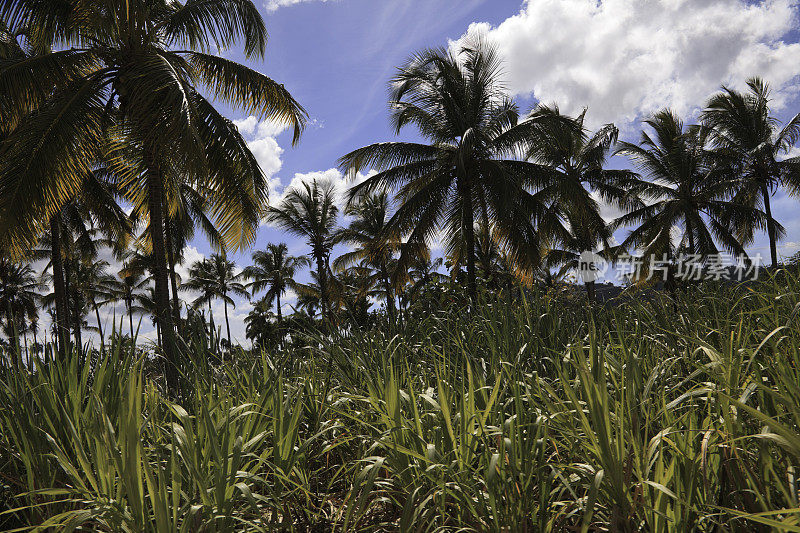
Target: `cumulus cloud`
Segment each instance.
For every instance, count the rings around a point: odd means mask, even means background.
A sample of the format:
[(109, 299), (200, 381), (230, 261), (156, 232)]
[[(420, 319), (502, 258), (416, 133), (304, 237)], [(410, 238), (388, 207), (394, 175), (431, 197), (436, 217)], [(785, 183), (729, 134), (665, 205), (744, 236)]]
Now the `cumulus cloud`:
[(239, 131), (245, 138), (250, 149), (268, 181), (270, 196), (279, 188), (280, 182), (276, 176), (283, 164), (281, 157), (284, 151), (275, 138), (288, 129), (288, 125), (269, 120), (260, 121), (253, 115), (243, 119), (233, 120)]
[(377, 172), (371, 170), (366, 173), (359, 173), (355, 178), (351, 180), (336, 168), (331, 168), (327, 170), (304, 173), (296, 173), (289, 183), (281, 187), (278, 194), (271, 197), (271, 205), (278, 206), (291, 188), (297, 189), (302, 187), (304, 183), (311, 183), (315, 180), (319, 182), (329, 182), (334, 186), (336, 193), (336, 203), (341, 212), (345, 207), (347, 191), (353, 186), (363, 181)]
[(624, 129), (646, 114), (667, 106), (684, 115), (693, 113), (722, 83), (741, 88), (748, 76), (762, 76), (776, 88), (774, 106), (779, 109), (798, 92), (797, 65), (800, 61), (800, 44), (787, 41), (798, 20), (797, 0), (766, 0), (758, 4), (742, 0), (547, 0), (526, 0), (519, 13), (494, 26), (488, 23), (473, 23), (459, 42), (470, 36), (483, 35), (496, 44), (506, 61), (504, 71), (506, 87), (515, 95), (531, 95), (540, 101), (557, 103), (566, 111), (573, 113), (588, 105), (592, 126), (612, 121)]

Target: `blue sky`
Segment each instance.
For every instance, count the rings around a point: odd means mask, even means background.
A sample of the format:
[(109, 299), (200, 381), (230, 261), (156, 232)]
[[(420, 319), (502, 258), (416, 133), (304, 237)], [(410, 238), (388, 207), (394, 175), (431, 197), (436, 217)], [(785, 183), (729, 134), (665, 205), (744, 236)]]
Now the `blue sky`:
[[(526, 111), (539, 99), (560, 104), (563, 111), (575, 113), (587, 105), (590, 126), (614, 122), (627, 140), (637, 141), (642, 116), (670, 105), (691, 122), (705, 99), (723, 83), (741, 88), (747, 76), (761, 75), (774, 86), (776, 115), (784, 119), (800, 111), (798, 103), (800, 54), (798, 39), (798, 6), (796, 0), (527, 0), (255, 0), (264, 17), (270, 35), (265, 61), (247, 61), (238, 49), (223, 51), (223, 56), (245, 63), (284, 84), (309, 113), (311, 121), (298, 146), (292, 148), (290, 134), (220, 105), (226, 115), (237, 122), (272, 184), (271, 200), (276, 202), (289, 184), (321, 175), (340, 183), (343, 177), (335, 170), (337, 158), (353, 149), (373, 142), (398, 139), (388, 125), (387, 84), (395, 68), (421, 47), (445, 46), (469, 33), (482, 33), (496, 44), (506, 61), (506, 86)], [(780, 253), (786, 257), (800, 248), (800, 216), (797, 201), (779, 193), (775, 200), (774, 214), (788, 229)], [(264, 225), (259, 233), (255, 248), (263, 248), (268, 242), (286, 242), (294, 255), (308, 252), (301, 241)], [(252, 307), (242, 300), (231, 315), (233, 335), (244, 341), (243, 318)], [(187, 264), (212, 252), (204, 239), (198, 238), (186, 252)], [(769, 255), (763, 236), (753, 247), (753, 252)], [(249, 263), (248, 252), (232, 255), (240, 266)], [(615, 157), (611, 166), (624, 167), (628, 163)], [(414, 131), (406, 131), (399, 138), (415, 139)], [(149, 334), (149, 319), (142, 320), (142, 331)], [(222, 317), (221, 303), (214, 316)]]

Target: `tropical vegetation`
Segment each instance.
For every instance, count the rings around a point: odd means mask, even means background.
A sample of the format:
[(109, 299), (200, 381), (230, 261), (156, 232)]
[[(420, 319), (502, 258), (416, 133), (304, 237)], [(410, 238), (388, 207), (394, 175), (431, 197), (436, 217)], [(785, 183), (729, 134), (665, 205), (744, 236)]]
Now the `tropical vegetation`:
[[(697, 124), (687, 124), (670, 108), (643, 118), (639, 143), (625, 141), (613, 123), (590, 128), (591, 109), (572, 116), (541, 102), (525, 113), (503, 87), (501, 55), (483, 39), (415, 53), (390, 79), (390, 121), (397, 134), (411, 133), (417, 141), (387, 140), (355, 148), (337, 162), (351, 182), (345, 189), (319, 177), (274, 192), (237, 126), (216, 108), (218, 104), (291, 128), (298, 143), (308, 115), (281, 83), (225, 57), (223, 51), (240, 44), (248, 60), (264, 58), (266, 24), (251, 0), (63, 0), (57, 3), (10, 0), (0, 6), (0, 381), (0, 529), (47, 531), (799, 531), (800, 521), (796, 472), (800, 458), (800, 275), (797, 256), (781, 264), (777, 244), (787, 231), (772, 215), (775, 193), (800, 194), (800, 159), (790, 155), (800, 136), (800, 114), (781, 124), (770, 108), (770, 86), (754, 77), (743, 92), (725, 86), (705, 103)], [(758, 279), (687, 281), (680, 276), (685, 255), (698, 268), (714, 269), (719, 253), (733, 254), (754, 273), (751, 246), (762, 232), (769, 242), (771, 264)], [(585, 294), (571, 278), (590, 250), (612, 264), (637, 253), (646, 268), (619, 288), (585, 279)], [(257, 245), (257, 231), (266, 224), (301, 240), (298, 250), (280, 241)], [(212, 251), (196, 261), (187, 260), (198, 228)], [(232, 333), (230, 310), (244, 325), (244, 340)], [(221, 304), (225, 330), (215, 324), (214, 307)], [(656, 262), (664, 268), (664, 278), (652, 278)], [(240, 265), (246, 250), (253, 264)]]

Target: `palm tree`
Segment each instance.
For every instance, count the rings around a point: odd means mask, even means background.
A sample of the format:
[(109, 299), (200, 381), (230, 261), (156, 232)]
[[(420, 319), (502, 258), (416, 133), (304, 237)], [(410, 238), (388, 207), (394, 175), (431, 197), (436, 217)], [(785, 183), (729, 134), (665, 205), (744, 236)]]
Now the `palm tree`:
[[(223, 250), (223, 237), (219, 232), (209, 212), (214, 207), (203, 194), (189, 183), (182, 182), (173, 190), (165, 191), (165, 205), (173, 206), (173, 210), (165, 210), (165, 242), (172, 300), (173, 318), (176, 324), (180, 324), (181, 312), (178, 291), (180, 283), (180, 278), (175, 267), (183, 262), (185, 248), (194, 237), (196, 226), (200, 228), (211, 245), (216, 250)], [(149, 227), (145, 227), (138, 242), (144, 256), (149, 255), (152, 251)], [(131, 216), (135, 220), (148, 220), (147, 213), (134, 209)]]
[(245, 334), (246, 338), (252, 341), (254, 346), (263, 349), (267, 347), (274, 338), (280, 339), (280, 334), (273, 321), (274, 315), (270, 310), (271, 302), (267, 301), (267, 298), (263, 298), (255, 303), (254, 307), (244, 319), (245, 325)]
[(110, 265), (106, 260), (81, 261), (77, 270), (74, 283), (77, 292), (93, 311), (97, 322), (97, 330), (100, 337), (101, 349), (104, 349), (104, 335), (100, 313), (100, 308), (115, 298), (116, 279), (106, 271)]
[(135, 268), (131, 268), (127, 265), (117, 273), (118, 280), (113, 285), (113, 299), (124, 302), (128, 316), (130, 331), (130, 337), (133, 342), (134, 337), (133, 314), (146, 312), (143, 308), (137, 304), (141, 292), (150, 281), (148, 278), (143, 278), (142, 272)]
[(269, 209), (268, 220), (292, 234), (305, 238), (317, 267), (317, 277), (321, 293), (321, 304), (323, 319), (327, 319), (330, 308), (328, 280), (330, 255), (333, 248), (340, 240), (341, 234), (337, 227), (338, 209), (336, 205), (336, 190), (331, 182), (314, 180), (310, 183), (303, 183), (301, 187), (289, 189), (280, 205)]
[(62, 50), (30, 61), (20, 61), (0, 72), (0, 85), (9, 92), (8, 101), (21, 103), (47, 86), (51, 96), (7, 137), (0, 172), (0, 226), (5, 228), (1, 247), (19, 253), (27, 247), (59, 209), (79, 192), (86, 175), (102, 164), (126, 192), (129, 200), (148, 214), (154, 262), (155, 302), (169, 360), (169, 384), (178, 386), (173, 320), (170, 310), (164, 225), (165, 211), (174, 212), (175, 205), (165, 205), (166, 192), (187, 180), (205, 194), (227, 249), (245, 246), (253, 242), (268, 194), (267, 180), (234, 124), (222, 116), (198, 89), (258, 118), (293, 123), (296, 143), (307, 115), (283, 86), (258, 72), (208, 51), (226, 49), (242, 38), (247, 58), (263, 58), (267, 35), (262, 17), (251, 0), (211, 0), (187, 3), (143, 0), (91, 2), (65, 1), (58, 9), (24, 0), (11, 0), (0, 5), (0, 15), (12, 32), (36, 27), (30, 37), (43, 47), (53, 43)]
[[(616, 153), (627, 155), (648, 179), (637, 180), (630, 192), (638, 195), (646, 204), (620, 217), (610, 225), (612, 230), (627, 225), (639, 224), (622, 243), (622, 247), (642, 249), (645, 257), (675, 259), (680, 252), (704, 257), (718, 253), (717, 241), (727, 251), (745, 256), (744, 245), (749, 243), (737, 240), (731, 220), (754, 225), (765, 224), (765, 215), (758, 210), (729, 201), (738, 181), (729, 178), (727, 162), (719, 160), (718, 155), (707, 149), (709, 130), (696, 127), (684, 128), (682, 121), (671, 110), (663, 110), (644, 122), (654, 131), (654, 138), (644, 131), (639, 145), (622, 142)], [(679, 228), (679, 235), (673, 235), (674, 228)]]
[(340, 256), (333, 263), (335, 270), (341, 270), (356, 263), (374, 270), (376, 279), (383, 287), (382, 296), (385, 300), (390, 321), (394, 322), (395, 312), (395, 288), (391, 280), (395, 254), (401, 249), (401, 241), (387, 230), (387, 223), (390, 217), (388, 195), (385, 190), (354, 198), (345, 209), (345, 215), (353, 217), (347, 228), (343, 229), (340, 236), (342, 241), (354, 246), (355, 249)]
[[(38, 319), (38, 303), (40, 299), (39, 291), (41, 284), (30, 265), (14, 263), (4, 258), (0, 258), (0, 308), (5, 316), (4, 330), (12, 347), (19, 344), (15, 335), (22, 332), (27, 321), (34, 322)], [(20, 369), (22, 366), (21, 355), (18, 350), (11, 349), (17, 356), (16, 363)]]
[[(536, 142), (532, 143), (527, 153), (528, 159), (552, 169), (551, 173), (543, 175), (547, 180), (539, 184), (537, 195), (548, 206), (545, 214), (539, 221), (539, 233), (546, 238), (548, 246), (545, 262), (547, 268), (562, 267), (566, 269), (577, 267), (579, 254), (586, 251), (593, 251), (600, 247), (609, 248), (612, 234), (600, 212), (600, 200), (625, 211), (643, 206), (634, 195), (628, 194), (628, 190), (636, 181), (636, 175), (628, 170), (614, 170), (605, 168), (608, 153), (618, 138), (618, 129), (612, 124), (606, 124), (592, 135), (585, 126), (586, 109), (575, 120), (563, 116), (556, 107), (540, 106), (537, 112), (565, 118), (564, 122), (553, 121), (550, 128), (542, 129)], [(586, 286), (589, 299), (594, 299), (594, 281), (587, 281)]]
[(192, 304), (195, 309), (207, 304), (211, 313), (211, 302), (214, 298), (223, 300), (228, 343), (232, 347), (228, 308), (229, 303), (235, 308), (235, 302), (231, 295), (250, 297), (244, 285), (238, 281), (239, 277), (234, 273), (236, 266), (234, 262), (230, 261), (222, 254), (212, 254), (210, 258), (198, 261), (191, 267), (188, 281), (182, 285), (181, 289), (200, 291), (200, 295)]
[[(392, 80), (391, 106), (393, 126), (398, 134), (405, 125), (413, 124), (430, 144), (406, 142), (378, 143), (355, 150), (340, 159), (341, 168), (352, 177), (359, 171), (372, 168), (380, 172), (351, 189), (351, 197), (379, 189), (399, 192), (400, 206), (388, 223), (394, 234), (414, 243), (427, 244), (443, 229), (448, 252), (454, 249), (463, 235), (470, 295), (476, 295), (474, 220), (483, 212), (494, 222), (498, 240), (522, 268), (537, 264), (534, 230), (530, 222), (541, 206), (529, 190), (548, 168), (515, 158), (524, 153), (539, 129), (560, 118), (547, 114), (534, 114), (520, 122), (517, 107), (508, 99), (499, 82), (501, 64), (497, 51), (480, 40), (466, 46), (458, 53), (445, 50), (427, 50), (412, 57)], [(411, 253), (400, 253), (398, 268), (405, 270), (412, 260)]]
[(288, 255), (288, 249), (285, 243), (275, 244), (269, 243), (265, 251), (257, 251), (253, 253), (252, 258), (255, 264), (244, 269), (241, 274), (242, 278), (253, 280), (245, 286), (254, 294), (267, 290), (264, 301), (270, 304), (275, 301), (279, 329), (282, 325), (282, 309), (281, 298), (289, 288), (297, 290), (297, 284), (294, 279), (299, 269), (310, 264), (309, 260), (305, 257), (297, 257)]
[[(780, 185), (787, 186), (792, 193), (800, 192), (800, 159), (796, 158), (782, 162), (778, 160), (781, 155), (787, 153), (800, 138), (800, 114), (795, 115), (782, 129), (770, 110), (770, 86), (759, 78), (752, 78), (747, 81), (749, 92), (745, 94), (723, 86), (722, 91), (711, 98), (701, 116), (702, 121), (713, 130), (711, 140), (717, 148), (731, 154), (736, 160), (734, 168), (740, 177), (736, 200), (749, 206), (765, 210), (772, 265), (777, 265), (777, 242), (782, 231), (772, 216), (770, 197)], [(748, 238), (756, 228), (746, 226), (738, 229)]]

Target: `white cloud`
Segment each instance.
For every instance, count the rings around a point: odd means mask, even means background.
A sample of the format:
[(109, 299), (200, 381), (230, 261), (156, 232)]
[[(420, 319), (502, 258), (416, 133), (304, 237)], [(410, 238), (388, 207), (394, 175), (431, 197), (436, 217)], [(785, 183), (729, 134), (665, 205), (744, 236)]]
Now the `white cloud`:
[[(282, 7), (290, 6), (306, 2), (313, 1), (315, 0), (266, 0), (266, 7), (267, 11), (272, 12)], [(326, 2), (330, 0), (316, 0), (319, 1)]]
[(251, 115), (244, 119), (232, 120), (242, 134), (247, 140), (248, 146), (263, 172), (268, 182), (270, 197), (279, 189), (280, 181), (276, 176), (283, 164), (281, 157), (284, 151), (277, 141), (276, 137), (287, 130), (290, 125), (269, 120), (259, 121), (256, 117)]
[(346, 201), (346, 194), (349, 189), (355, 185), (362, 182), (377, 172), (371, 170), (366, 173), (358, 173), (355, 179), (350, 179), (336, 168), (331, 168), (327, 170), (304, 173), (296, 173), (287, 186), (281, 188), (279, 194), (271, 196), (271, 205), (279, 205), (290, 188), (300, 188), (305, 183), (312, 183), (315, 179), (319, 182), (327, 182), (332, 183), (337, 193), (336, 198), (337, 206), (341, 212), (344, 208)]
[(558, 103), (564, 111), (574, 113), (588, 105), (592, 125), (613, 121), (623, 129), (644, 115), (667, 106), (675, 108), (681, 115), (691, 113), (724, 83), (741, 88), (746, 78), (756, 75), (764, 77), (776, 88), (774, 105), (777, 109), (798, 92), (797, 65), (800, 61), (800, 44), (783, 41), (798, 23), (797, 0), (769, 0), (755, 4), (741, 0), (539, 0), (527, 0), (519, 12), (495, 27), (487, 23), (473, 23), (465, 35), (485, 34), (496, 44), (505, 59), (505, 84), (514, 95), (533, 95), (541, 101)]
[(196, 261), (201, 261), (206, 258), (203, 253), (199, 252), (195, 246), (187, 246), (183, 252), (183, 262), (175, 265), (175, 270), (183, 282), (187, 281), (189, 277), (189, 269)]

